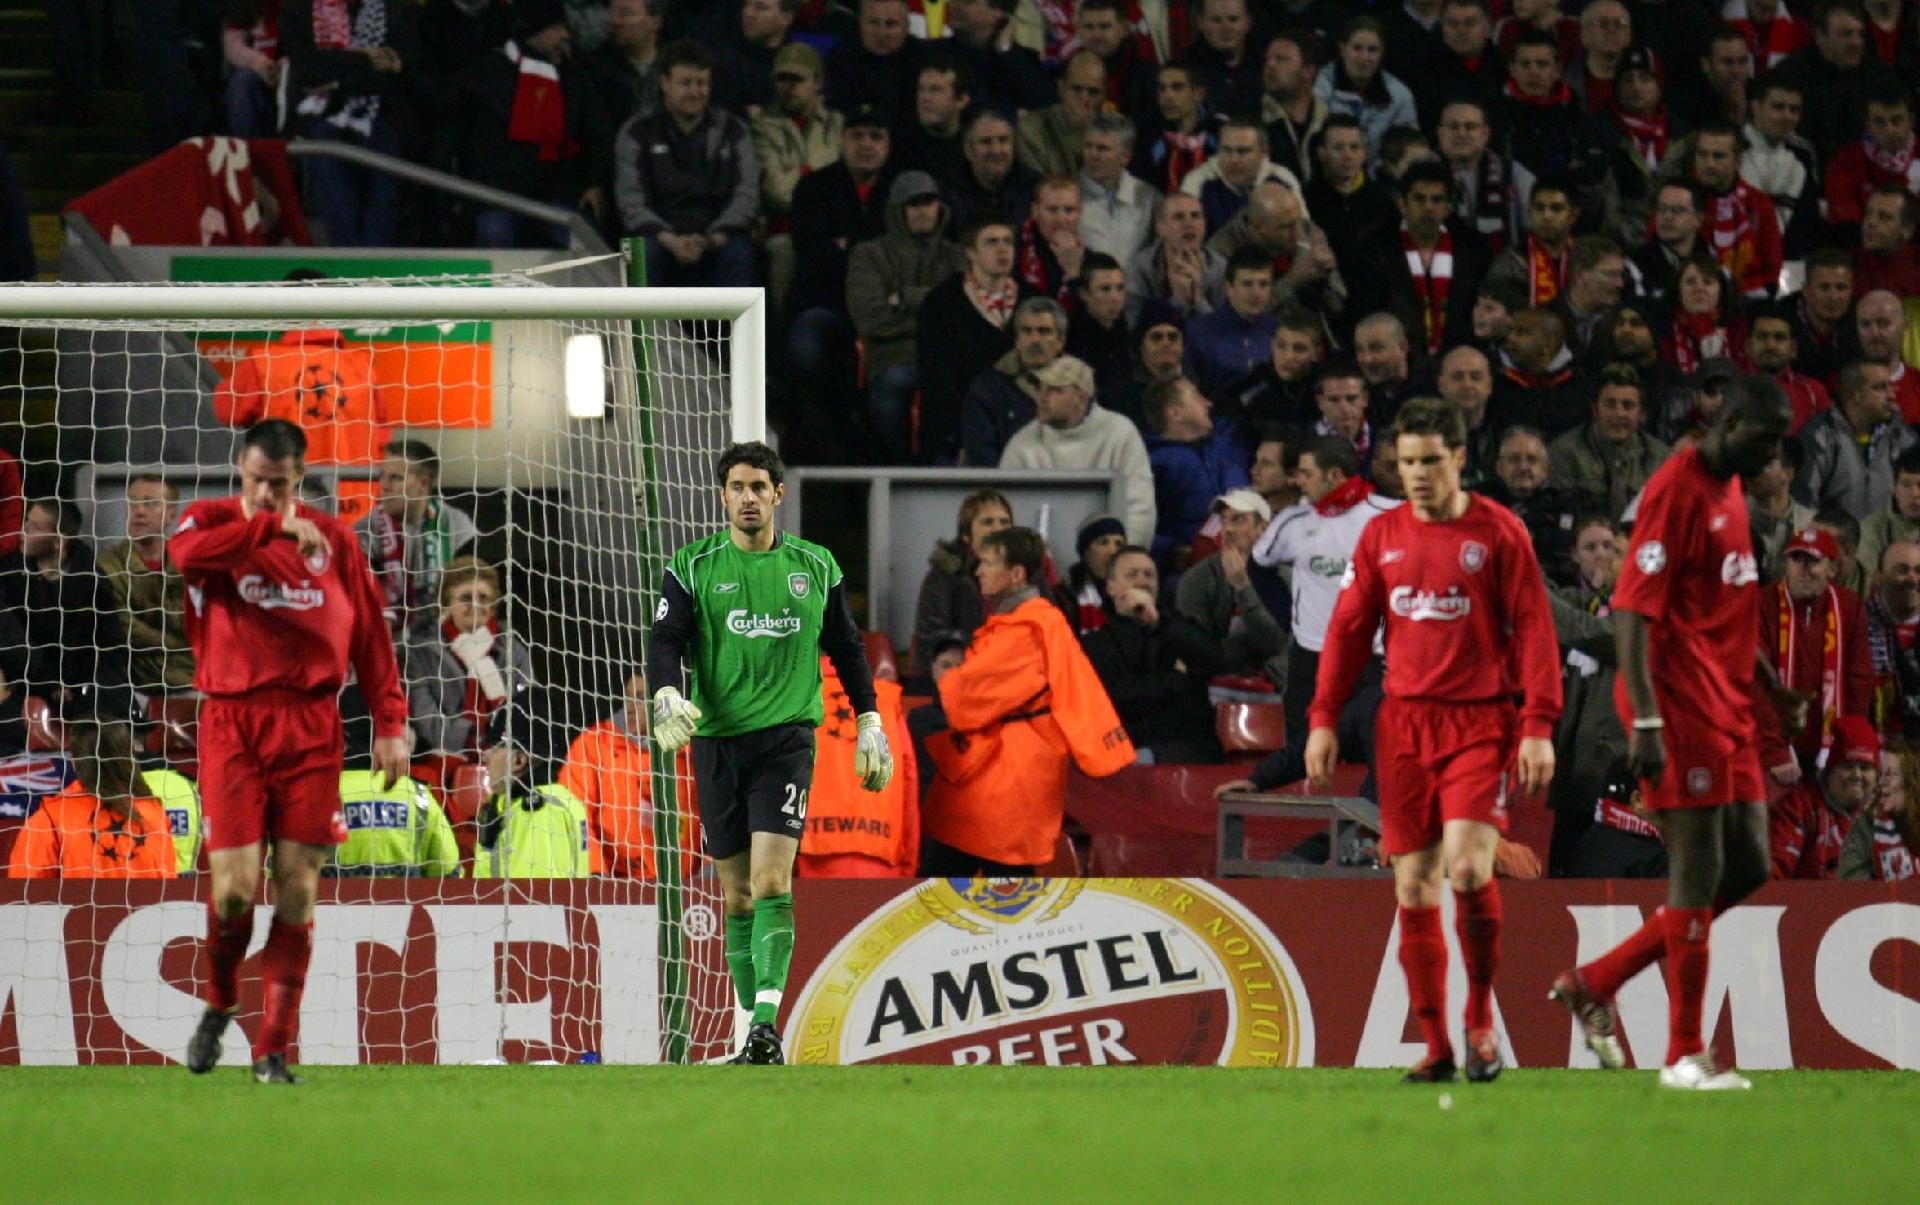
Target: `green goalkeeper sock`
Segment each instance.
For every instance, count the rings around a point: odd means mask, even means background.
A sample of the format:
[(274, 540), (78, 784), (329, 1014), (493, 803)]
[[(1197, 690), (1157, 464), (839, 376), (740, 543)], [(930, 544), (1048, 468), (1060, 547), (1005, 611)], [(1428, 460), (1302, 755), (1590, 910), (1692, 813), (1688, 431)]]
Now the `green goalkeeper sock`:
[(753, 1019), (755, 1024), (775, 1022), (787, 977), (794, 943), (793, 896), (789, 893), (756, 899), (752, 921), (752, 957), (754, 986)]
[(753, 941), (755, 919), (752, 914), (730, 915), (725, 918), (725, 946), (726, 960), (735, 987), (739, 1008), (753, 1009), (755, 980)]

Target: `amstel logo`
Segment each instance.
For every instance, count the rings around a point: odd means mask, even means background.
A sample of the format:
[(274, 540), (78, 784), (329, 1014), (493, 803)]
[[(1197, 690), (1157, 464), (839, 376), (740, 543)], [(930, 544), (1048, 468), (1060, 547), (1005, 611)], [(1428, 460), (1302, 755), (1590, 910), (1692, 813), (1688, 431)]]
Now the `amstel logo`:
[(1303, 981), (1287, 953), (1267, 928), (1234, 901), (1195, 879), (938, 879), (900, 895), (874, 911), (832, 950), (803, 989), (789, 1022), (785, 1048), (795, 1062), (825, 1064), (873, 1062), (1086, 1064), (1167, 1063), (1266, 1066), (1311, 1065), (1314, 1028)]

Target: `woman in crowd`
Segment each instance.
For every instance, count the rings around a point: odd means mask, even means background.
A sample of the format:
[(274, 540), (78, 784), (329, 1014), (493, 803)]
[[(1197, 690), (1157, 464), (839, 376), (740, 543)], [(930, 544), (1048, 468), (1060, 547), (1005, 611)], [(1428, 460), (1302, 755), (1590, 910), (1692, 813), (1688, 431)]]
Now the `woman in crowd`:
[(1896, 881), (1920, 876), (1920, 745), (1909, 741), (1890, 741), (1882, 755), (1878, 792), (1875, 802), (1863, 811), (1846, 836), (1839, 858), (1838, 875), (1840, 879)]
[(1745, 324), (1738, 311), (1739, 300), (1726, 273), (1710, 253), (1703, 248), (1687, 259), (1679, 273), (1676, 288), (1678, 300), (1662, 350), (1662, 359), (1682, 374), (1694, 374), (1705, 361), (1727, 357), (1744, 362), (1746, 337)]
[(492, 714), (515, 692), (523, 692), (533, 685), (532, 663), (526, 644), (502, 628), (495, 613), (502, 594), (497, 571), (475, 556), (462, 556), (450, 561), (443, 572), (440, 591), (440, 622), (435, 628), (409, 633), (404, 652), (411, 722), (418, 741), (415, 751), (416, 769), (430, 783), (443, 784), (457, 763), (476, 760)]
[(984, 606), (974, 574), (980, 541), (992, 532), (1012, 526), (1012, 506), (1002, 493), (988, 487), (970, 492), (963, 500), (958, 515), (956, 539), (937, 541), (916, 604), (914, 638), (916, 669), (926, 671), (933, 645), (939, 637), (954, 630), (969, 636), (985, 621)]
[(1403, 82), (1382, 69), (1384, 46), (1381, 23), (1373, 17), (1359, 16), (1348, 23), (1341, 35), (1333, 71), (1322, 70), (1313, 89), (1332, 111), (1347, 114), (1359, 122), (1365, 137), (1369, 164), (1377, 162), (1386, 132), (1397, 127), (1420, 127), (1413, 94)]

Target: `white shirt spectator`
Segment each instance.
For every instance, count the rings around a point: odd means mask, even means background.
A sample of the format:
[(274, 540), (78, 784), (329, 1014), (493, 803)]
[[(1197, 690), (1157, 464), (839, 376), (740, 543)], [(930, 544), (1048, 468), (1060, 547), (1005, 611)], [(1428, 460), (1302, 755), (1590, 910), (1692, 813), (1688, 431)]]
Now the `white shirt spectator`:
[(1132, 421), (1092, 403), (1080, 424), (1066, 429), (1050, 426), (1037, 419), (1026, 424), (1011, 437), (999, 461), (1002, 468), (1111, 471), (1120, 474), (1123, 497), (1119, 513), (1127, 529), (1128, 543), (1150, 546), (1158, 517), (1150, 461), (1139, 431)]
[(1082, 203), (1082, 214), (1079, 229), (1081, 238), (1087, 249), (1110, 255), (1124, 265), (1154, 238), (1154, 223), (1163, 198), (1159, 190), (1129, 173), (1123, 173), (1115, 190), (1108, 190), (1083, 172), (1079, 178)]
[(1311, 504), (1302, 502), (1277, 513), (1254, 545), (1253, 560), (1267, 568), (1292, 565), (1292, 630), (1294, 639), (1302, 649), (1318, 653), (1324, 645), (1325, 634), (1346, 575), (1350, 559), (1365, 526), (1375, 518), (1402, 503), (1371, 492), (1363, 500), (1336, 513), (1323, 514)]

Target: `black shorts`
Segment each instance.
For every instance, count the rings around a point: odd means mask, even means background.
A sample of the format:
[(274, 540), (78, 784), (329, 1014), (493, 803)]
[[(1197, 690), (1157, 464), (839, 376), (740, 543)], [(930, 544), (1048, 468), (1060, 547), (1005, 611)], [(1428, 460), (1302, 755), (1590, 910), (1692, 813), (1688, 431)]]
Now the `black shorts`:
[(753, 832), (768, 832), (799, 839), (803, 836), (815, 754), (815, 733), (811, 725), (793, 723), (728, 737), (697, 738), (692, 742), (696, 795), (706, 852), (711, 859), (721, 860), (748, 850)]

